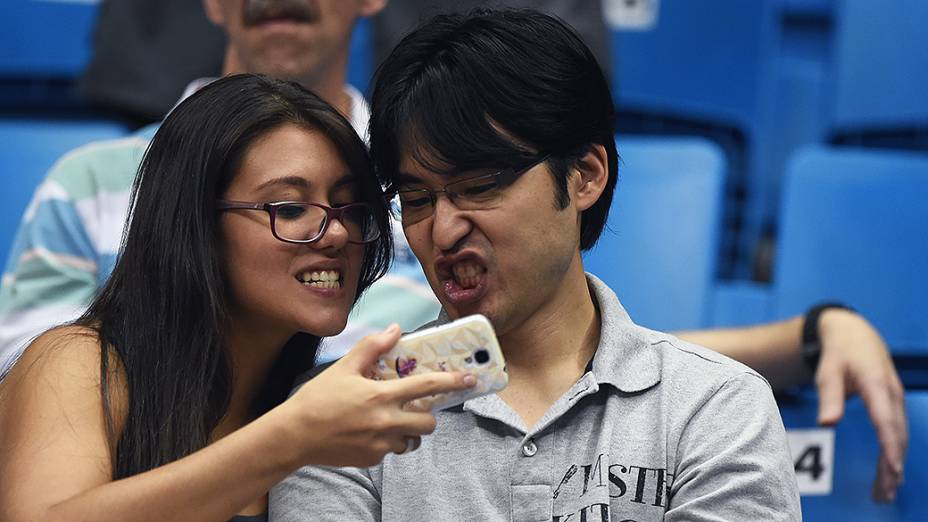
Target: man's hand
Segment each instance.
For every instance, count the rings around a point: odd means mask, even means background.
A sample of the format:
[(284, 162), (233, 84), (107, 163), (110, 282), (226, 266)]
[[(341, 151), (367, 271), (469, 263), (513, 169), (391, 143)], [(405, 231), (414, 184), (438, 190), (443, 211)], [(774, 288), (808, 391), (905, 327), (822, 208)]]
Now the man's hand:
[(828, 309), (820, 315), (819, 325), (822, 353), (814, 380), (819, 392), (819, 424), (834, 425), (843, 417), (845, 398), (857, 392), (864, 402), (877, 433), (881, 449), (872, 494), (875, 501), (886, 502), (895, 500), (896, 490), (903, 480), (903, 465), (907, 448), (908, 437), (903, 388), (885, 344), (877, 331), (860, 315), (846, 310)]

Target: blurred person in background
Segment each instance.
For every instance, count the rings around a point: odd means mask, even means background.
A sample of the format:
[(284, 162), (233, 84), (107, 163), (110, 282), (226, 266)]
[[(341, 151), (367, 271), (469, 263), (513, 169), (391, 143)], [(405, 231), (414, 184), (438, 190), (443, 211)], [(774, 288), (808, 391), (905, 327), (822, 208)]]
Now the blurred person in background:
[[(226, 47), (226, 37), (221, 28), (210, 22), (202, 8), (202, 0), (162, 0), (158, 2), (143, 0), (103, 0), (100, 4), (91, 60), (81, 79), (81, 95), (96, 106), (135, 125), (156, 122), (173, 106), (191, 79), (215, 76), (221, 71)], [(402, 36), (433, 15), (451, 10), (462, 13), (481, 5), (501, 3), (482, 0), (466, 0), (453, 2), (430, 0), (393, 0), (372, 21), (375, 64), (381, 62)], [(507, 0), (505, 4), (516, 7), (532, 7), (561, 17), (577, 29), (605, 67), (609, 66), (608, 31), (598, 9), (591, 9), (588, 3), (574, 0)]]
[[(114, 266), (129, 201), (129, 187), (156, 126), (149, 126), (130, 138), (94, 143), (64, 155), (39, 188), (23, 219), (0, 290), (0, 367), (11, 364), (30, 339), (45, 329), (79, 316)], [(677, 333), (681, 338), (716, 350), (756, 369), (780, 390), (813, 379), (820, 395), (819, 422), (828, 425), (840, 421), (847, 396), (860, 393), (875, 425), (881, 447), (873, 493), (878, 500), (890, 500), (902, 478), (907, 435), (902, 388), (884, 342), (865, 318), (845, 309), (829, 308), (816, 315), (812, 330), (818, 333), (818, 357), (804, 357), (802, 347), (804, 316), (754, 327)], [(295, 80), (318, 93), (347, 116), (361, 136), (365, 136), (369, 110), (362, 96), (345, 82), (348, 47), (354, 22), (361, 16), (372, 16), (384, 8), (385, 0), (204, 0), (205, 13), (228, 34), (223, 73), (258, 72)], [(332, 360), (363, 337), (397, 321), (406, 331), (434, 318), (440, 308), (401, 232), (396, 234), (396, 261), (387, 275), (372, 286), (353, 312), (345, 332), (325, 343), (319, 360)], [(210, 80), (193, 81), (185, 96)]]

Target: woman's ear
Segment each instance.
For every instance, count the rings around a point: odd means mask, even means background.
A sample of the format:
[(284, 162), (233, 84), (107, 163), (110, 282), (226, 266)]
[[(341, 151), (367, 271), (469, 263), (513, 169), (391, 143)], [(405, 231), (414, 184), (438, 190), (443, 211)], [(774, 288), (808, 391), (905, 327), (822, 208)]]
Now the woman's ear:
[(608, 157), (604, 146), (600, 144), (593, 144), (588, 152), (581, 157), (573, 167), (579, 176), (572, 177), (574, 186), (574, 192), (571, 196), (572, 201), (576, 202), (578, 210), (583, 211), (594, 205), (604, 191), (608, 181), (609, 175)]

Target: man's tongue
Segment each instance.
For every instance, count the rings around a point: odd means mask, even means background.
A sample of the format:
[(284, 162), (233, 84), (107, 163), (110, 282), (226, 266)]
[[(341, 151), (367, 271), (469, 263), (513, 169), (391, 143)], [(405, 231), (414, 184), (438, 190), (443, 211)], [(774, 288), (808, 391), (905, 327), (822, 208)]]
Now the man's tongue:
[(468, 261), (456, 263), (452, 268), (454, 281), (461, 289), (470, 289), (476, 287), (479, 283), (481, 278), (485, 272), (485, 267), (474, 262)]

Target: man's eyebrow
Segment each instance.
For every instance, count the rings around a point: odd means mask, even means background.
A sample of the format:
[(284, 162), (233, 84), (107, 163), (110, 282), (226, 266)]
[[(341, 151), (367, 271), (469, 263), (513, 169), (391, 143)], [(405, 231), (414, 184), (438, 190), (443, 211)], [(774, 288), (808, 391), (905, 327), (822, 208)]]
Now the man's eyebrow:
[(415, 184), (419, 184), (423, 183), (422, 179), (416, 176), (407, 173), (399, 172), (394, 176), (394, 185), (402, 185), (406, 184), (408, 185)]

